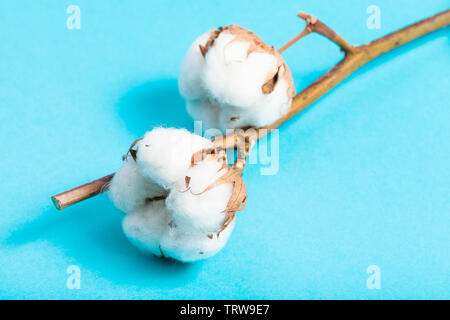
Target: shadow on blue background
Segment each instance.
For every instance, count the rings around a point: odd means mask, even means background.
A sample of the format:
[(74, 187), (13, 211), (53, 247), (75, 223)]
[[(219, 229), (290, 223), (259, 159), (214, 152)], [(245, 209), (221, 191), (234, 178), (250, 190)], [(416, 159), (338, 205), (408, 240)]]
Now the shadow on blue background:
[(185, 108), (185, 103), (178, 90), (177, 79), (160, 79), (146, 82), (133, 87), (124, 95), (120, 98), (117, 107), (119, 115), (126, 125), (129, 131), (138, 136), (142, 136), (147, 131), (151, 128), (159, 126), (167, 126), (181, 128), (186, 128), (192, 130), (192, 121)]
[(196, 276), (201, 269), (203, 263), (193, 264), (186, 264), (168, 259), (162, 259), (149, 255), (145, 255), (140, 252), (126, 239), (121, 229), (121, 223), (122, 213), (115, 209), (106, 196), (100, 196), (72, 207), (64, 212), (55, 213), (53, 208), (42, 212), (38, 218), (19, 228), (3, 241), (4, 245), (15, 247), (41, 240), (46, 240), (61, 248), (66, 254), (75, 258), (82, 266), (96, 271), (99, 275), (117, 283), (129, 285), (144, 285), (149, 288), (176, 288), (195, 280)]

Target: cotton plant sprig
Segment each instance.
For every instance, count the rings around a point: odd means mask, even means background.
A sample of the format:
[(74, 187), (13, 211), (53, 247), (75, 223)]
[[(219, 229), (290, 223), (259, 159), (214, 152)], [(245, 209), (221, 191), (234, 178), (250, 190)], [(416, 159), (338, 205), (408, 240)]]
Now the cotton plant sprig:
[[(244, 169), (247, 155), (255, 141), (303, 110), (364, 64), (397, 47), (450, 24), (450, 9), (437, 14), (364, 45), (356, 46), (350, 44), (314, 16), (299, 12), (298, 16), (306, 21), (306, 28), (278, 50), (266, 44), (254, 33), (234, 25), (210, 31), (198, 38), (189, 49), (182, 66), (179, 81), (180, 92), (185, 97), (188, 111), (195, 118), (203, 120), (207, 127), (236, 128), (233, 133), (217, 137), (210, 141), (183, 130), (157, 128), (148, 133), (130, 149), (122, 167), (116, 174), (112, 174), (52, 197), (53, 203), (60, 210), (107, 190), (115, 205), (127, 214), (123, 221), (123, 229), (132, 242), (143, 250), (159, 256), (165, 256), (184, 261), (194, 261), (212, 256), (224, 246), (233, 228), (235, 221), (235, 213), (245, 207), (246, 197), (245, 185), (240, 175)], [(294, 89), (290, 72), (280, 54), (298, 40), (311, 33), (318, 33), (336, 44), (344, 53), (344, 57), (339, 63), (301, 92), (294, 96)], [(231, 167), (226, 163), (225, 150), (233, 148), (238, 150), (236, 161)], [(253, 127), (242, 131), (243, 127)]]

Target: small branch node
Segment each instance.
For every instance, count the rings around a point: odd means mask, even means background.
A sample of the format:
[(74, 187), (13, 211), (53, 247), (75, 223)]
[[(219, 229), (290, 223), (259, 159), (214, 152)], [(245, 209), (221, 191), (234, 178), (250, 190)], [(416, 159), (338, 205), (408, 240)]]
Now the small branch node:
[(350, 44), (333, 30), (318, 19), (315, 16), (307, 14), (303, 12), (300, 12), (296, 15), (305, 21), (307, 25), (307, 29), (312, 30), (309, 32), (314, 32), (319, 34), (325, 37), (340, 47), (345, 53), (349, 53), (354, 51), (354, 47)]

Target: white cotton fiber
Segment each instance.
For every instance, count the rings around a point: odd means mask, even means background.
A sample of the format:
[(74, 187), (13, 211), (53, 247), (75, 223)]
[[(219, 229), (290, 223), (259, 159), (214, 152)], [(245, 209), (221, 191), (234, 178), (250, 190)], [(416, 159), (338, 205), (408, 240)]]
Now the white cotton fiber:
[(146, 133), (143, 139), (139, 141), (137, 148), (137, 162), (139, 169), (143, 176), (157, 183), (166, 189), (172, 188), (176, 186), (180, 187), (184, 185), (184, 178), (187, 171), (191, 164), (191, 158), (193, 153), (202, 149), (212, 147), (212, 142), (200, 136), (191, 133), (185, 129), (163, 128), (156, 128), (151, 131)]
[[(213, 30), (194, 41), (184, 59), (180, 73), (179, 89), (181, 93), (187, 100), (187, 110), (195, 120), (203, 120), (205, 128), (217, 127), (222, 130), (250, 126), (264, 126), (272, 123), (282, 116), (288, 109), (295, 93), (291, 74), (283, 59), (275, 49), (264, 44), (262, 40), (253, 33), (237, 26), (234, 25), (217, 30)], [(203, 46), (202, 50), (199, 45)]]
[(148, 198), (152, 198), (164, 195), (168, 192), (151, 180), (144, 178), (138, 170), (137, 164), (132, 157), (128, 156), (123, 163), (121, 168), (117, 171), (109, 185), (108, 190), (108, 195), (117, 208), (127, 213), (133, 211), (139, 207), (143, 206)]
[[(236, 38), (233, 36), (227, 44), (223, 50), (223, 60), (226, 66), (231, 65), (236, 65), (235, 62), (244, 62), (247, 58), (247, 54), (250, 49), (250, 43), (246, 41), (231, 41)], [(219, 46), (219, 41), (217, 41), (216, 46)]]
[(292, 99), (286, 92), (288, 89), (288, 83), (283, 79), (278, 81), (277, 85), (272, 93), (264, 96), (264, 100), (259, 103), (255, 103), (255, 107), (251, 107), (244, 109), (231, 106), (227, 108), (221, 108), (219, 115), (218, 122), (218, 127), (237, 128), (246, 127), (250, 126), (261, 127), (272, 123), (281, 117), (288, 109), (291, 103)]
[(186, 54), (181, 66), (181, 71), (179, 75), (178, 81), (179, 89), (182, 95), (192, 100), (200, 98), (205, 94), (204, 90), (200, 84), (201, 71), (204, 67), (205, 61), (199, 49), (199, 45), (204, 45), (210, 36), (210, 32), (206, 32), (195, 40), (191, 45)]
[(232, 183), (221, 184), (214, 187), (207, 191), (204, 191), (225, 173), (229, 169), (221, 169), (222, 165), (222, 161), (211, 160), (213, 161), (204, 161), (194, 166), (187, 171), (186, 176), (189, 177), (189, 188), (175, 189), (171, 190), (166, 202), (172, 220), (178, 228), (184, 229), (190, 232), (197, 231), (209, 233), (216, 233), (220, 231), (227, 216), (225, 210), (233, 190)]
[(164, 255), (185, 262), (190, 262), (211, 257), (224, 247), (234, 227), (234, 220), (223, 230), (223, 226), (228, 214), (225, 211), (233, 189), (232, 183), (219, 184), (206, 191), (206, 189), (226, 173), (228, 169), (222, 167), (223, 162), (215, 160), (206, 160), (195, 165), (187, 171), (188, 188), (183, 190), (172, 189), (166, 201), (167, 208), (172, 222), (170, 227), (164, 234), (161, 240), (161, 245)]
[(178, 228), (168, 228), (161, 238), (160, 246), (165, 256), (184, 262), (192, 262), (212, 257), (216, 254), (225, 246), (234, 227), (235, 221), (234, 219), (219, 235), (215, 234), (208, 234), (200, 232), (194, 232), (190, 233)]
[(205, 67), (203, 71), (203, 77), (204, 85), (208, 92), (214, 99), (224, 105), (230, 105), (239, 108), (245, 109), (254, 107), (256, 103), (261, 103), (264, 99), (264, 95), (261, 88), (265, 82), (267, 76), (273, 68), (276, 63), (276, 59), (274, 55), (263, 52), (253, 52), (247, 58), (247, 52), (248, 48), (242, 47), (243, 60), (233, 60), (227, 56), (229, 50), (227, 48), (232, 45), (236, 35), (224, 33), (217, 38), (205, 57)]
[(169, 219), (164, 200), (155, 200), (157, 201), (152, 201), (125, 216), (122, 223), (122, 227), (125, 234), (132, 244), (133, 244), (145, 253), (151, 253), (158, 256), (161, 256), (160, 243), (160, 238), (166, 231), (168, 227)]
[(219, 118), (221, 110), (218, 104), (211, 102), (206, 98), (202, 99), (192, 100), (186, 100), (186, 108), (188, 112), (194, 120), (198, 120), (202, 121), (202, 127), (206, 130), (212, 128), (219, 128)]

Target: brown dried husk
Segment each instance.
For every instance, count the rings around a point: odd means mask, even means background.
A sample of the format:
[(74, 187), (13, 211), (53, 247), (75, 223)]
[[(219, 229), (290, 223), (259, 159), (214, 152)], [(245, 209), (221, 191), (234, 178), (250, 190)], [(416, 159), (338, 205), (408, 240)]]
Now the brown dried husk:
[(135, 140), (131, 145), (126, 155), (125, 153), (122, 158), (124, 159), (122, 160), (126, 160), (126, 159), (129, 153), (131, 155), (134, 161), (136, 161), (137, 157), (137, 149), (133, 149), (133, 148), (142, 138)]
[(282, 76), (288, 84), (287, 94), (291, 97), (295, 96), (295, 89), (291, 73), (288, 67), (279, 53), (273, 46), (269, 46), (263, 42), (261, 38), (254, 33), (235, 24), (219, 28), (216, 30), (212, 30), (209, 38), (205, 44), (205, 46), (199, 45), (202, 56), (205, 57), (209, 49), (213, 46), (215, 41), (221, 33), (228, 33), (236, 36), (231, 42), (248, 42), (250, 45), (247, 53), (247, 57), (254, 52), (264, 52), (275, 56), (276, 62), (271, 72), (267, 76), (265, 82), (262, 86), (261, 89), (264, 94), (270, 94), (275, 88), (280, 76), (280, 71), (283, 71)]

